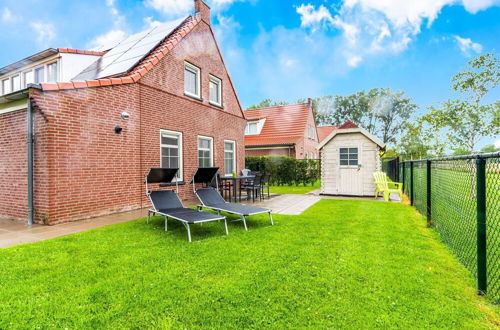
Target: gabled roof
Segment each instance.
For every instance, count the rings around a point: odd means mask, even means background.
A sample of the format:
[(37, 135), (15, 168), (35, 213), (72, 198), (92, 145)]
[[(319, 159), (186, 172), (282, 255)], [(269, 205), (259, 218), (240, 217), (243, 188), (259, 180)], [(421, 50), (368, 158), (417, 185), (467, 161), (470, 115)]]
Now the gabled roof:
[(320, 142), (319, 146), (317, 148), (318, 150), (323, 148), (327, 143), (333, 139), (336, 135), (354, 133), (361, 133), (376, 144), (381, 148), (385, 148), (385, 144), (378, 138), (364, 129), (359, 127), (355, 124), (351, 122), (346, 122), (345, 124), (340, 126), (339, 128), (332, 131), (324, 140)]
[(333, 125), (329, 125), (327, 126), (321, 126), (317, 127), (318, 139), (320, 143), (334, 130), (338, 128), (337, 127)]
[[(201, 16), (197, 14), (184, 19), (167, 23), (160, 30), (150, 29), (125, 39), (130, 45), (129, 49), (122, 41), (117, 47), (122, 44), (122, 52), (116, 52), (113, 58), (108, 56), (114, 48), (104, 54), (103, 58), (106, 57), (106, 61), (100, 59), (92, 66), (84, 71), (86, 76), (80, 75), (82, 80), (75, 80), (78, 76), (70, 82), (48, 83), (41, 83), (41, 88), (46, 91), (84, 88), (134, 83), (140, 79), (146, 74), (166, 55), (201, 21)], [(149, 35), (153, 37), (155, 30), (158, 34), (154, 37), (163, 36), (160, 41), (148, 42), (145, 38)], [(127, 54), (128, 60), (118, 61), (120, 54)], [(169, 32), (167, 27), (179, 24)], [(141, 53), (144, 54), (136, 57), (131, 55)], [(138, 43), (141, 39), (143, 43)], [(128, 39), (133, 37), (137, 39)]]
[(289, 145), (297, 143), (300, 139), (304, 138), (305, 131), (309, 115), (312, 111), (310, 104), (295, 104), (293, 105), (287, 105), (247, 110), (244, 113), (247, 120), (266, 119), (259, 135), (245, 136), (245, 146)]

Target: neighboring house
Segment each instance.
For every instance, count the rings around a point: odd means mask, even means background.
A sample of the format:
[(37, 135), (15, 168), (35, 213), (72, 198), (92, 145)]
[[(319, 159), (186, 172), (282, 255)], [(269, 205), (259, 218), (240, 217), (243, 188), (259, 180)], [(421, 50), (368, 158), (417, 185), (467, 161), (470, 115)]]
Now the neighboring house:
[(307, 103), (246, 110), (244, 113), (247, 120), (247, 125), (245, 131), (245, 152), (246, 156), (266, 156), (273, 155), (288, 156), (299, 159), (318, 159), (318, 153), (317, 147), (318, 143), (318, 136), (310, 100)]
[(337, 127), (333, 125), (328, 125), (326, 126), (318, 126), (317, 129), (319, 143), (321, 144), (325, 138), (329, 136)]
[[(244, 168), (244, 115), (226, 68), (210, 24), (210, 8), (201, 0), (195, 0), (195, 14), (172, 22), (168, 22), (127, 38), (113, 48), (104, 53), (58, 49), (50, 49), (0, 69), (6, 83), (5, 94), (0, 96), (0, 217), (26, 219), (33, 215), (35, 222), (53, 224), (150, 206), (144, 190), (144, 176), (150, 167), (179, 167), (180, 194), (183, 199), (194, 197), (189, 182), (198, 166), (218, 166), (225, 174)], [(33, 140), (29, 139), (31, 132), (29, 127), (33, 127)], [(34, 159), (30, 163), (31, 151)]]
[(385, 147), (384, 143), (364, 129), (359, 127), (352, 122), (348, 122), (334, 130), (320, 143), (319, 148), (321, 152), (321, 194), (336, 195), (374, 196), (375, 190), (373, 172), (381, 170), (381, 162), (380, 151)]

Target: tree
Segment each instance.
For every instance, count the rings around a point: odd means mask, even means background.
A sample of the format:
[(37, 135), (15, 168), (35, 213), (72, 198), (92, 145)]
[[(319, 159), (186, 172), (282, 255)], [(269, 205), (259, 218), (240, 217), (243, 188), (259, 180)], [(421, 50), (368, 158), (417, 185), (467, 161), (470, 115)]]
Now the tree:
[(487, 145), (482, 148), (481, 148), (480, 152), (484, 153), (488, 153), (493, 152), (500, 151), (500, 148), (495, 147), (495, 145), (493, 144), (489, 145)]
[(429, 146), (429, 137), (424, 130), (423, 122), (418, 120), (414, 122), (409, 122), (405, 123), (403, 130), (404, 133), (397, 146), (400, 153), (404, 159), (422, 159), (427, 157), (431, 149)]
[(483, 137), (490, 136), (494, 136), (500, 133), (500, 102), (498, 101), (492, 104), (481, 104), (484, 97), (490, 90), (498, 87), (500, 80), (500, 62), (493, 54), (486, 54), (477, 57), (469, 62), (465, 71), (459, 73), (452, 78), (452, 89), (465, 95), (465, 99), (461, 98), (453, 100), (448, 100), (442, 103), (440, 108), (430, 107), (430, 113), (426, 116), (432, 119), (440, 128), (444, 128), (447, 132), (447, 137), (454, 149), (461, 149), (466, 148), (469, 153), (473, 153), (477, 144)]
[(393, 92), (388, 88), (375, 88), (368, 91), (361, 91), (347, 96), (333, 95), (324, 96), (313, 99), (313, 109), (318, 124), (340, 125), (347, 121), (351, 121), (361, 126), (371, 133), (377, 136), (385, 143), (394, 144), (401, 133), (405, 124), (417, 107), (402, 91), (397, 91)]
[(289, 103), (285, 101), (274, 101), (268, 98), (266, 99), (264, 99), (260, 102), (256, 104), (254, 104), (248, 107), (248, 109), (253, 109), (269, 107), (284, 105), (286, 105)]

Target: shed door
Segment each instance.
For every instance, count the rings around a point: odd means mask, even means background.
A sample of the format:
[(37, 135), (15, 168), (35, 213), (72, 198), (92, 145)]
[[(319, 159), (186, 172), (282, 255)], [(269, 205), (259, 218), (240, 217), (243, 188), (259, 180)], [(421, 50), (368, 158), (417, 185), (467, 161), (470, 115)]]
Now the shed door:
[(363, 195), (362, 175), (361, 164), (361, 150), (360, 146), (350, 146), (339, 147), (339, 167), (338, 190), (339, 194), (348, 195)]

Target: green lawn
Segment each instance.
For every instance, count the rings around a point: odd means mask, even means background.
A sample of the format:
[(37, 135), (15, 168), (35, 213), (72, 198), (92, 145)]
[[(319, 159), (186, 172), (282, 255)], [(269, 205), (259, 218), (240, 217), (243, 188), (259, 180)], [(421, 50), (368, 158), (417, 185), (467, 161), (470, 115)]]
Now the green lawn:
[(149, 225), (142, 219), (47, 241), (0, 250), (0, 328), (171, 328), (326, 328), (337, 327), (360, 328), (485, 328), (499, 326), (499, 309), (475, 294), (474, 281), (468, 272), (439, 240), (435, 232), (426, 228), (424, 219), (413, 209), (405, 205), (370, 201), (323, 200), (299, 216), (275, 215), (275, 226), (270, 226), (266, 216), (250, 218), (248, 232), (243, 231), (241, 222), (230, 223), (230, 236), (224, 236), (222, 222), (193, 227), (193, 243), (187, 243), (185, 230), (180, 224), (171, 222), (169, 233), (164, 233), (162, 220), (158, 217)]
[(272, 186), (270, 187), (270, 191), (271, 193), (282, 194), (305, 194), (312, 191), (316, 190), (320, 188), (320, 181), (316, 181), (313, 185), (308, 185), (304, 186), (303, 184), (288, 186), (290, 185)]

